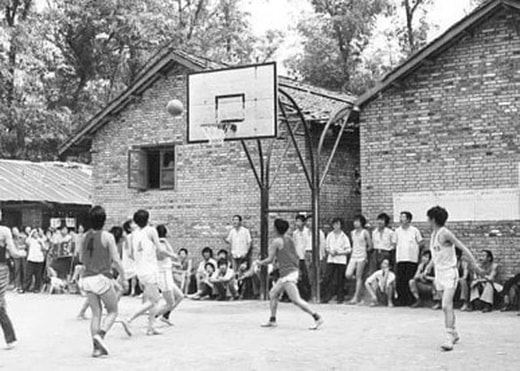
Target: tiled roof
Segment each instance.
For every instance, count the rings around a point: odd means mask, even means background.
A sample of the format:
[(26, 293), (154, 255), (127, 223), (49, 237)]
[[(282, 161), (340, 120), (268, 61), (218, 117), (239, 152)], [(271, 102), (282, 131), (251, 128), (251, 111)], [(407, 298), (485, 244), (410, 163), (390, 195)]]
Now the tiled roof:
[(22, 201), (27, 202), (45, 202), (66, 204), (91, 205), (91, 168), (86, 165), (73, 163), (51, 162), (37, 162), (6, 160), (0, 160), (0, 202)]

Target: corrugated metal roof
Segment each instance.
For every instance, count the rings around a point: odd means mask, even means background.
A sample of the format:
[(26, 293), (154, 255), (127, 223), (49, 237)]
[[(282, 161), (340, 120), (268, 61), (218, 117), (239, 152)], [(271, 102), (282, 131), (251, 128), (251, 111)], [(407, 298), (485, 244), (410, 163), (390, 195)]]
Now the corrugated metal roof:
[(90, 166), (74, 163), (52, 162), (37, 162), (6, 160), (0, 160), (0, 201), (52, 202), (53, 203), (87, 205), (91, 205), (91, 170)]

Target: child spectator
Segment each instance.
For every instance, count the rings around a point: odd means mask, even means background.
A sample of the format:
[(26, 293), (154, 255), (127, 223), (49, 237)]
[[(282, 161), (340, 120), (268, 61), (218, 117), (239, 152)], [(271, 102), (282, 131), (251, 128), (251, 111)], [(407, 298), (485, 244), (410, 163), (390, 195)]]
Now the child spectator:
[(393, 300), (395, 292), (395, 274), (390, 271), (390, 262), (388, 257), (381, 262), (380, 269), (373, 273), (365, 282), (365, 286), (372, 299), (371, 307), (379, 304), (388, 305), (388, 307), (394, 307)]
[(223, 259), (224, 260), (229, 261), (229, 255), (227, 250), (223, 249), (222, 249), (218, 251), (217, 256), (217, 262)]
[(411, 306), (412, 308), (416, 308), (422, 305), (421, 295), (431, 296), (435, 302), (434, 309), (440, 309), (440, 299), (436, 291), (434, 283), (433, 265), (431, 263), (431, 253), (428, 249), (421, 254), (421, 259), (414, 277), (409, 282), (409, 287), (412, 294), (416, 301)]
[(204, 268), (202, 272), (198, 272), (200, 281), (200, 287), (198, 291), (194, 294), (188, 296), (188, 298), (195, 300), (199, 300), (209, 298), (209, 299), (213, 298), (213, 290), (214, 286), (210, 279), (213, 275), (215, 271), (215, 267), (213, 263), (209, 262), (205, 262)]
[(180, 267), (174, 267), (173, 270), (174, 279), (184, 294), (187, 294), (188, 288), (190, 284), (190, 280), (192, 268), (192, 260), (188, 258), (188, 250), (184, 248), (181, 248), (178, 253), (179, 257), (179, 261)]
[(229, 261), (225, 259), (220, 259), (218, 262), (218, 269), (214, 273), (210, 279), (213, 284), (218, 296), (216, 300), (222, 301), (227, 300), (228, 296), (227, 295), (228, 291), (231, 295), (232, 299), (238, 299), (237, 289), (236, 285), (235, 274), (232, 268), (229, 267)]
[(197, 291), (201, 291), (201, 285), (206, 276), (207, 271), (206, 266), (209, 262), (213, 267), (214, 272), (217, 268), (217, 264), (213, 257), (213, 250), (209, 247), (203, 247), (202, 253), (203, 261), (201, 261), (195, 274), (197, 285)]
[(349, 239), (342, 229), (343, 225), (343, 221), (339, 218), (335, 218), (332, 222), (333, 230), (326, 238), (326, 245), (325, 249), (328, 255), (326, 273), (324, 283), (324, 303), (328, 303), (335, 294), (338, 304), (343, 303), (345, 295), (345, 272), (347, 264), (347, 256), (351, 251), (351, 247)]

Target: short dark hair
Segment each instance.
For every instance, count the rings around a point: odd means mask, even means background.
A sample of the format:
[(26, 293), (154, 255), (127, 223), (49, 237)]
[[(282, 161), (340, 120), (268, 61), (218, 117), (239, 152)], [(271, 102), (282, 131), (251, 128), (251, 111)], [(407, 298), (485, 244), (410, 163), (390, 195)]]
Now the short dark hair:
[(228, 251), (224, 249), (222, 249), (218, 251), (217, 255), (220, 255), (221, 253), (225, 253), (227, 257), (229, 255)]
[(219, 259), (218, 263), (218, 267), (220, 267), (224, 265), (227, 266), (229, 265), (229, 263), (227, 259)]
[(357, 221), (356, 220), (360, 222), (361, 226), (364, 228), (366, 225), (367, 221), (365, 217), (363, 215), (359, 214), (354, 217), (353, 221)]
[(141, 228), (143, 228), (148, 224), (149, 218), (150, 215), (148, 211), (143, 209), (140, 209), (134, 214), (133, 219), (136, 224)]
[(241, 223), (242, 221), (243, 220), (241, 215), (236, 214), (236, 215), (233, 216), (233, 218), (238, 218), (238, 219)]
[(179, 254), (180, 253), (184, 251), (186, 254), (187, 256), (188, 254), (188, 250), (186, 248), (182, 248), (179, 250)]
[(339, 223), (342, 228), (344, 224), (344, 223), (342, 218), (337, 217), (332, 219), (332, 225), (333, 225), (337, 223)]
[(432, 258), (432, 254), (430, 250), (424, 250), (421, 254), (421, 256), (426, 256), (426, 254), (429, 258), (430, 261)]
[(295, 218), (295, 220), (299, 220), (303, 222), (307, 221), (306, 220), (306, 219), (305, 215), (301, 214), (297, 214)]
[(215, 267), (213, 263), (207, 262), (204, 266), (204, 267), (206, 270), (208, 266), (211, 266), (214, 270), (215, 268)]
[(377, 216), (378, 221), (379, 220), (383, 220), (386, 227), (387, 226), (390, 224), (390, 217), (389, 215), (385, 213), (382, 213)]
[(213, 257), (213, 250), (209, 247), (204, 247), (202, 250), (202, 254), (203, 256), (206, 252), (210, 254), (210, 257)]
[(161, 224), (156, 227), (156, 229), (158, 233), (159, 238), (165, 238), (167, 234), (167, 229), (165, 225)]
[(441, 227), (444, 226), (448, 218), (449, 214), (448, 214), (447, 210), (439, 206), (434, 206), (436, 207), (430, 208), (427, 212), (427, 217), (435, 222), (435, 224)]
[(413, 218), (413, 216), (411, 212), (407, 211), (403, 211), (399, 214), (406, 216), (407, 220), (411, 222)]
[(280, 219), (276, 219), (274, 222), (274, 227), (276, 230), (280, 235), (284, 235), (287, 231), (289, 228), (289, 224), (286, 220)]
[(494, 256), (492, 252), (492, 251), (485, 249), (486, 250), (482, 250), (487, 256), (487, 257), (490, 261), (491, 262), (495, 261), (494, 260)]
[(94, 230), (100, 230), (103, 228), (106, 221), (106, 213), (103, 207), (98, 205), (91, 208), (89, 212), (89, 220), (91, 225)]
[(132, 229), (131, 224), (132, 224), (132, 220), (128, 220), (124, 222), (122, 227), (124, 231), (128, 234), (132, 233)]
[(110, 232), (114, 237), (116, 244), (119, 243), (123, 235), (123, 228), (118, 226), (113, 226), (110, 230)]

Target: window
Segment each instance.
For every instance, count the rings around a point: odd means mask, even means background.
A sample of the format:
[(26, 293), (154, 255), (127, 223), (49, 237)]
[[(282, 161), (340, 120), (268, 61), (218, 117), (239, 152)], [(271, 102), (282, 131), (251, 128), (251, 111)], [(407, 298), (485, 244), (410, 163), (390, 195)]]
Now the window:
[(130, 150), (128, 154), (128, 188), (143, 190), (152, 189), (173, 189), (175, 186), (175, 145), (162, 146), (144, 147)]

